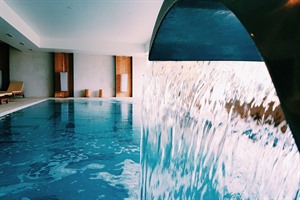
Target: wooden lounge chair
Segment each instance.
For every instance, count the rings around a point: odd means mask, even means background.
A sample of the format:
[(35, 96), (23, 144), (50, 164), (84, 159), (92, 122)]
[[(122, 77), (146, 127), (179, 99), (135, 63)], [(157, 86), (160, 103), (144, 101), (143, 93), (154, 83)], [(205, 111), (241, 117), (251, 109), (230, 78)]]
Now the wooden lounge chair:
[(20, 82), (14, 81), (15, 82), (10, 82), (9, 86), (7, 90), (8, 91), (1, 91), (0, 94), (6, 94), (8, 96), (13, 96), (14, 99), (16, 95), (22, 95), (24, 99), (25, 95), (23, 91), (24, 86), (24, 82)]
[(8, 96), (10, 96), (6, 93), (0, 93), (0, 103), (1, 105), (3, 101), (7, 103), (8, 103)]

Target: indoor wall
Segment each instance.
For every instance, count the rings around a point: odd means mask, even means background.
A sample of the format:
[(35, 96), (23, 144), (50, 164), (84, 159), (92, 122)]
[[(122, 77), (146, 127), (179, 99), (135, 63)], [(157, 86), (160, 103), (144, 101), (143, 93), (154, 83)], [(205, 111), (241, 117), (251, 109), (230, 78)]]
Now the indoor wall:
[[(26, 52), (18, 50), (10, 46), (9, 64), (10, 68), (10, 81), (23, 81), (25, 84), (24, 89), (26, 97), (54, 97), (54, 58), (53, 53), (28, 51)], [(99, 90), (102, 89), (102, 97), (115, 97), (115, 56), (94, 55), (74, 53), (74, 97), (85, 97), (85, 89), (90, 89), (90, 97), (99, 97)], [(147, 61), (147, 56), (132, 58), (133, 82), (133, 97), (142, 97), (142, 92), (143, 82)]]
[(48, 97), (53, 96), (54, 89), (53, 88), (53, 54), (44, 52), (35, 52), (27, 51), (29, 52), (20, 51), (16, 49), (11, 47), (10, 50), (10, 81), (24, 81), (24, 91), (26, 97)]
[(98, 97), (100, 88), (102, 91), (102, 97), (115, 97), (115, 62), (113, 56), (105, 56), (82, 54), (74, 54), (74, 97), (85, 97), (85, 89), (88, 89), (90, 92), (90, 97)]
[(146, 71), (146, 67), (148, 63), (148, 56), (143, 56), (139, 57), (133, 57), (132, 62), (132, 73), (133, 80), (132, 78), (133, 84), (132, 83), (133, 87), (132, 90), (133, 92), (133, 97), (142, 97), (143, 93), (143, 84), (145, 79)]

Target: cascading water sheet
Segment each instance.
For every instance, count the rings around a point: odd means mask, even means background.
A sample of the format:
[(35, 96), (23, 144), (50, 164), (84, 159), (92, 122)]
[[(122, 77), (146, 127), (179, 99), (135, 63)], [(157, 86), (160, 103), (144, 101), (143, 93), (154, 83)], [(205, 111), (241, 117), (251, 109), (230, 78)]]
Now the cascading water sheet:
[(141, 184), (141, 199), (269, 199), (300, 199), (300, 162), (299, 153), (289, 128), (284, 118), (277, 95), (264, 62), (171, 62), (151, 62), (148, 67), (148, 71), (144, 88), (142, 115), (142, 126), (141, 163), (142, 167)]

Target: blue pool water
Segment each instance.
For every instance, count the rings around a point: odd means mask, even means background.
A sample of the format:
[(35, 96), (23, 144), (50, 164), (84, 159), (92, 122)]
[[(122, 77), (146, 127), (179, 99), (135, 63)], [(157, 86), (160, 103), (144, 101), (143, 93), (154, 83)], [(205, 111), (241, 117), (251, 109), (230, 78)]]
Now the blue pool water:
[(139, 148), (140, 142), (140, 126), (138, 110), (140, 103), (124, 102), (113, 100), (109, 101), (91, 100), (49, 100), (43, 102), (0, 118), (0, 199), (20, 199), (24, 200), (33, 199), (129, 199), (137, 199), (139, 191), (140, 152)]

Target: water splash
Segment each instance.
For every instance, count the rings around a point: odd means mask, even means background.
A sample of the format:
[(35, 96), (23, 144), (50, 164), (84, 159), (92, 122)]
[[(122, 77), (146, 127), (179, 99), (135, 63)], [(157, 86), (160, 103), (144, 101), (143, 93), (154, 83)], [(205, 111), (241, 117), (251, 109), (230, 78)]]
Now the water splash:
[(141, 163), (142, 167), (141, 188), (141, 199), (148, 199), (250, 199), (295, 199), (300, 198), (300, 162), (299, 153), (294, 141), (290, 130), (284, 119), (276, 92), (264, 63), (258, 62), (152, 62), (149, 67), (146, 83), (144, 89), (142, 117), (142, 134)]

